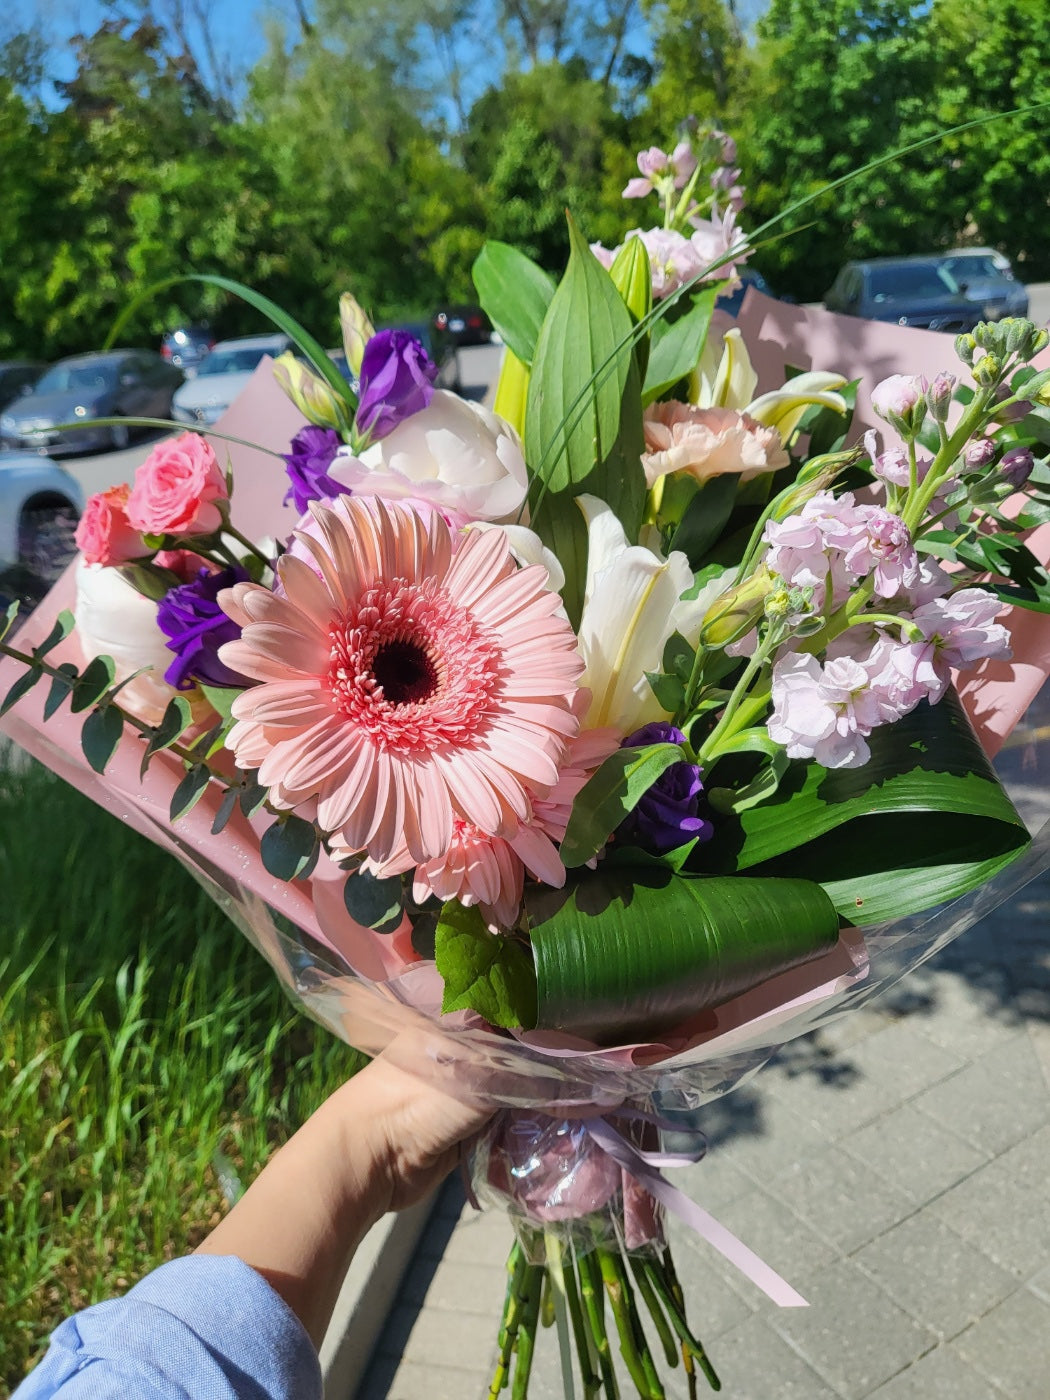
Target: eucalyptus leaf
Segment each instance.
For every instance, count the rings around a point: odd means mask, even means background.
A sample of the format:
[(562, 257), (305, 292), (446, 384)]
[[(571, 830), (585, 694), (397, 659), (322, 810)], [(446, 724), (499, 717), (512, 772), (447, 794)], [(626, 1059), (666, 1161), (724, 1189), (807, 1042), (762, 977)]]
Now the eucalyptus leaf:
[(33, 647), (33, 655), (41, 659), (71, 633), (75, 624), (75, 620), (72, 612), (68, 610), (62, 610), (58, 615), (48, 635), (44, 640)]
[(140, 768), (140, 777), (144, 775), (153, 755), (175, 743), (192, 722), (192, 712), (188, 700), (180, 695), (176, 695), (168, 703), (159, 725), (151, 730)]
[(536, 1023), (536, 977), (531, 958), (523, 947), (512, 939), (491, 934), (477, 906), (466, 907), (453, 900), (443, 906), (435, 934), (435, 961), (444, 983), (442, 1013), (471, 1009), (491, 1024), (510, 1029), (530, 1028)]
[(103, 774), (109, 761), (121, 740), (124, 728), (122, 713), (116, 706), (107, 705), (88, 714), (81, 729), (81, 748), (90, 766), (96, 773)]
[(473, 277), (481, 305), (505, 344), (524, 365), (531, 366), (540, 329), (555, 291), (555, 283), (548, 273), (515, 247), (496, 240), (488, 240), (473, 264)]
[(61, 663), (56, 669), (58, 673), (52, 677), (50, 689), (43, 708), (43, 713), (45, 720), (53, 716), (72, 692), (78, 673), (77, 667), (71, 663)]
[(211, 830), (211, 835), (219, 835), (225, 828), (233, 814), (236, 807), (239, 794), (239, 789), (235, 786), (230, 786), (225, 792), (212, 823)]
[(607, 757), (577, 795), (560, 848), (560, 857), (567, 869), (583, 865), (597, 854), (613, 832), (634, 809), (643, 796), (668, 768), (685, 761), (682, 749), (675, 743), (619, 748)]
[(273, 823), (263, 834), (260, 841), (260, 854), (265, 870), (276, 878), (285, 881), (291, 881), (302, 877), (315, 860), (319, 839), (313, 824), (291, 813), (283, 816)]
[(81, 712), (93, 706), (106, 692), (113, 682), (115, 673), (115, 663), (110, 656), (97, 656), (90, 661), (75, 683), (70, 704), (72, 712)]
[(173, 793), (169, 808), (169, 818), (173, 822), (190, 811), (202, 797), (210, 781), (210, 772), (205, 765), (193, 765), (187, 771)]
[(2, 625), (0, 625), (0, 642), (9, 634), (20, 609), (20, 603), (16, 600), (9, 603), (5, 611)]
[(29, 668), (13, 684), (0, 705), (0, 717), (4, 714), (36, 684), (42, 677), (44, 673), (38, 668)]
[(840, 919), (831, 901), (817, 883), (793, 879), (705, 878), (676, 873), (665, 865), (621, 863), (572, 876), (563, 891), (528, 888), (525, 897), (537, 977), (537, 1025), (616, 1042), (661, 1032), (835, 946)]
[(343, 886), (344, 903), (348, 913), (357, 923), (382, 933), (393, 933), (401, 925), (404, 909), (404, 888), (400, 876), (379, 878), (367, 871), (358, 871), (349, 875)]

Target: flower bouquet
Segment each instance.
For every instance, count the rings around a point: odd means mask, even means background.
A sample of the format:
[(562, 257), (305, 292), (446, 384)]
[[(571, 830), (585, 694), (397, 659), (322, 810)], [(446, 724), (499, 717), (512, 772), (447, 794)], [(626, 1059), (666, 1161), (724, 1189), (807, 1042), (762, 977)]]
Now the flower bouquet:
[(1048, 370), (1032, 366), (1049, 337), (1026, 320), (980, 325), (954, 343), (959, 363), (886, 379), (870, 393), (880, 427), (848, 446), (857, 382), (831, 370), (791, 373), (762, 393), (739, 330), (719, 322), (714, 303), (748, 249), (733, 220), (740, 197), (732, 150), (719, 132), (696, 132), (671, 154), (644, 152), (628, 196), (660, 198), (664, 226), (593, 251), (572, 224), (570, 261), (559, 283), (512, 247), (488, 244), (474, 268), (480, 299), (506, 346), (493, 411), (433, 386), (435, 369), (410, 335), (375, 331), (349, 294), (339, 304), (351, 383), (304, 329), (262, 296), (238, 289), (296, 341), (212, 431), (159, 443), (133, 481), (91, 499), (78, 530), (79, 560), (35, 614), (0, 642), (4, 726), (19, 743), (190, 866), (313, 1015), (360, 1049), (394, 1053), (418, 1073), (451, 1078), (503, 1110), (475, 1153), (475, 1191), (509, 1211), (517, 1227), (494, 1388), (524, 1395), (539, 1321), (556, 1323), (566, 1392), (619, 1394), (614, 1345), (640, 1395), (663, 1394), (643, 1314), (668, 1362), (719, 1383), (688, 1314), (661, 1231), (661, 1208), (675, 1210), (783, 1307), (804, 1302), (796, 1292), (664, 1176), (660, 1137), (682, 1114), (729, 1090), (783, 1044), (880, 990), (975, 918), (1045, 864), (976, 738), (953, 683), (967, 673), (971, 712), (1010, 656), (1012, 617), (1050, 611), (1050, 577), (1025, 540), (1050, 518)]

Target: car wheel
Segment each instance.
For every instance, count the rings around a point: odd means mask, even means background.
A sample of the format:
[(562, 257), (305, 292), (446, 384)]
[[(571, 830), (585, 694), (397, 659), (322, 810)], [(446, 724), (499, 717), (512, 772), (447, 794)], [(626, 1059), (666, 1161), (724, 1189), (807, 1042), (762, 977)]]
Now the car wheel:
[(113, 450), (122, 450), (128, 447), (130, 440), (130, 427), (126, 424), (116, 424), (111, 427), (111, 442)]
[(18, 536), (19, 564), (37, 578), (49, 585), (57, 579), (76, 552), (75, 537), (78, 515), (71, 505), (30, 506), (23, 511), (19, 524)]

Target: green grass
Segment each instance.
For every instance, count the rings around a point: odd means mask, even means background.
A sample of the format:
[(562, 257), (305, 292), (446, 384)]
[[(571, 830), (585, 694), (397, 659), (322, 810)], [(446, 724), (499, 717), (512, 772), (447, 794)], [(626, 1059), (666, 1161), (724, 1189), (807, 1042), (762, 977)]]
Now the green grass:
[(178, 864), (35, 764), (12, 771), (0, 765), (0, 1396), (16, 1385), (40, 1352), (50, 1330), (69, 1312), (124, 1290), (156, 1264), (193, 1248), (227, 1208), (220, 1177), (230, 1165), (245, 1182), (326, 1094), (360, 1065), (361, 1059), (290, 1006), (269, 968)]

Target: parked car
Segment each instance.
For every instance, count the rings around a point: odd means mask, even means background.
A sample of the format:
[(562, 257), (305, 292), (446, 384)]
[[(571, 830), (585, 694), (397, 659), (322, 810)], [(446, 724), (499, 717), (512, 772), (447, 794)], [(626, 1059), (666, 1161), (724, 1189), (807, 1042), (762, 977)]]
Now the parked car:
[(826, 308), (839, 313), (951, 333), (967, 332), (980, 320), (994, 320), (1012, 313), (1014, 285), (1002, 280), (995, 286), (959, 278), (950, 260), (961, 270), (961, 253), (851, 261), (843, 266), (823, 300)]
[(176, 367), (182, 369), (187, 378), (192, 377), (200, 363), (215, 345), (215, 338), (210, 327), (204, 323), (178, 326), (166, 333), (162, 339), (160, 350), (162, 357)]
[(433, 318), (433, 328), (439, 334), (449, 334), (456, 347), (488, 344), (492, 337), (492, 324), (480, 306), (463, 304), (443, 307), (436, 311)]
[(0, 410), (19, 397), (29, 391), (47, 367), (42, 363), (23, 361), (0, 362)]
[(74, 532), (84, 501), (78, 480), (58, 464), (31, 454), (4, 452), (0, 454), (0, 606), (5, 607), (15, 599), (32, 604), (40, 599), (75, 553)]
[(982, 303), (982, 319), (996, 320), (1004, 316), (1027, 317), (1029, 312), (1029, 296), (1026, 288), (1017, 278), (1008, 259), (996, 250), (985, 247), (951, 249), (942, 256), (942, 262), (968, 300)]
[(216, 343), (200, 363), (194, 376), (183, 384), (175, 394), (172, 405), (172, 416), (179, 422), (195, 426), (214, 424), (244, 388), (261, 361), (268, 355), (274, 358), (292, 347), (290, 338), (282, 334), (271, 334), (225, 340)]
[(135, 431), (134, 425), (121, 423), (110, 426), (70, 427), (60, 430), (58, 425), (105, 417), (169, 417), (173, 394), (183, 378), (181, 370), (166, 363), (158, 353), (146, 350), (125, 349), (68, 357), (51, 366), (38, 380), (30, 393), (14, 402), (0, 417), (0, 446), (8, 449), (35, 450), (44, 455), (79, 454), (94, 449), (126, 447)]

